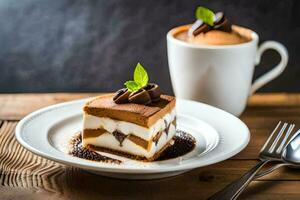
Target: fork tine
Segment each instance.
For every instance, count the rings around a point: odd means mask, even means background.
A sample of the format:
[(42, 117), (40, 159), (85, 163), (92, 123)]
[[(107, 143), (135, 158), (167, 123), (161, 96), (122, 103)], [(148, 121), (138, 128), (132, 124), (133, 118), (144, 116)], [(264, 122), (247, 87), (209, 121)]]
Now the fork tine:
[(279, 140), (282, 136), (288, 124), (286, 123), (284, 123), (284, 124), (278, 135), (276, 137), (269, 150), (269, 153), (273, 153), (273, 151), (274, 151), (277, 144)]
[(263, 152), (268, 145), (273, 136), (279, 127), (281, 123), (281, 121), (279, 121), (277, 125), (274, 130), (273, 130), (271, 134), (261, 149), (260, 152)]
[(288, 130), (283, 139), (280, 145), (276, 151), (276, 153), (281, 154), (281, 153), (285, 146), (287, 140), (290, 134), (295, 126), (295, 124), (291, 124), (288, 129)]

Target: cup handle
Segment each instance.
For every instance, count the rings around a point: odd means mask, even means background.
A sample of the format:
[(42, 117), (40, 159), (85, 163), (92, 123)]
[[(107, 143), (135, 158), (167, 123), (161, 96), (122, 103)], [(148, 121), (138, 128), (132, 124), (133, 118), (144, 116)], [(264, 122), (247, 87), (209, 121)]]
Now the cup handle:
[(282, 44), (275, 41), (267, 41), (263, 43), (262, 43), (258, 49), (255, 62), (256, 65), (260, 63), (261, 57), (261, 56), (265, 50), (269, 49), (273, 49), (277, 51), (280, 55), (281, 57), (281, 61), (271, 70), (255, 80), (252, 85), (251, 88), (250, 95), (254, 94), (257, 90), (267, 83), (274, 79), (282, 73), (286, 67), (286, 66), (288, 62), (288, 54), (287, 50)]

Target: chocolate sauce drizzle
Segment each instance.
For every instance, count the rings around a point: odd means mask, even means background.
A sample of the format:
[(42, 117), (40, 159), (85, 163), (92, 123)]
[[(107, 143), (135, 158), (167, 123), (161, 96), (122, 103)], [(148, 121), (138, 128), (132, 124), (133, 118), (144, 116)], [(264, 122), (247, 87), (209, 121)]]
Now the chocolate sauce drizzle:
[[(154, 161), (161, 161), (169, 159), (171, 159), (182, 156), (192, 151), (195, 147), (196, 142), (195, 138), (191, 135), (187, 133), (180, 130), (175, 131), (177, 132), (173, 139), (174, 139), (174, 144), (161, 153), (160, 157), (159, 157)], [(120, 164), (123, 162), (122, 161), (102, 155), (88, 148), (83, 147), (82, 144), (82, 138), (80, 133), (77, 133), (75, 137), (71, 139), (71, 147), (70, 154), (76, 157), (77, 157), (89, 160), (108, 163)]]
[(173, 139), (174, 139), (174, 143), (173, 145), (168, 147), (165, 151), (163, 151), (159, 158), (155, 159), (158, 161), (160, 161), (174, 158), (182, 156), (192, 151), (195, 147), (196, 142), (195, 138), (191, 135), (183, 131), (179, 130), (175, 131), (177, 132)]

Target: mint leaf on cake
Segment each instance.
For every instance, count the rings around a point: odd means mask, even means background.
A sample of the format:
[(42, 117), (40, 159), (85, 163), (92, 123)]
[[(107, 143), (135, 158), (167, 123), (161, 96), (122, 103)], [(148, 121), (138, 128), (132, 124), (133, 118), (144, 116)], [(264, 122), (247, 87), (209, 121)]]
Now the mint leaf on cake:
[(148, 79), (149, 81), (148, 75), (146, 71), (143, 66), (139, 63), (138, 62), (134, 71), (134, 81), (141, 87), (143, 87), (147, 85), (148, 83)]
[(136, 91), (140, 89), (140, 87), (135, 81), (129, 80), (131, 81), (126, 81), (124, 84), (129, 91), (132, 92)]
[(195, 15), (198, 20), (202, 20), (205, 23), (211, 26), (215, 25), (214, 24), (215, 16), (214, 12), (207, 8), (203, 7), (199, 6), (201, 7), (197, 7), (195, 14)]
[(139, 90), (144, 87), (148, 85), (149, 78), (147, 72), (144, 68), (140, 63), (137, 63), (136, 67), (135, 68), (133, 78), (135, 80), (130, 80), (125, 82), (124, 84), (126, 87), (130, 92), (134, 92)]
[(133, 76), (133, 80), (129, 80), (124, 83), (124, 84), (126, 88), (119, 89), (115, 94), (113, 97), (113, 101), (117, 104), (131, 103), (149, 105), (147, 104), (158, 102), (160, 101), (161, 93), (160, 87), (157, 84), (153, 83), (149, 83), (149, 78), (147, 72), (144, 68), (140, 63), (137, 63), (136, 67), (135, 68)]

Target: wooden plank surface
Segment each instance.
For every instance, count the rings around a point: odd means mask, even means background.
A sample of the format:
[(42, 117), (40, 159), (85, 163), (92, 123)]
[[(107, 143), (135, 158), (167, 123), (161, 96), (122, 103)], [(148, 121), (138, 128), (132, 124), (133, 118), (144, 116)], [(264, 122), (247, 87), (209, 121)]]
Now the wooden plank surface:
[[(0, 94), (0, 119), (5, 120), (19, 120), (29, 113), (46, 106), (68, 101), (95, 96), (101, 93), (60, 93), (34, 94), (29, 94)], [(276, 112), (276, 114), (283, 115), (288, 118), (292, 113), (295, 118), (300, 109), (300, 94), (288, 94), (281, 93), (277, 94), (263, 94), (254, 96), (249, 99), (248, 108), (242, 117), (247, 116), (262, 117), (266, 117), (263, 115), (276, 117), (271, 113)]]
[[(205, 199), (212, 194), (240, 176), (254, 165), (257, 161), (257, 156), (259, 149), (278, 120), (286, 120), (300, 124), (300, 94), (266, 94), (256, 95), (249, 100), (248, 107), (240, 118), (250, 127), (252, 135), (250, 143), (246, 149), (236, 156), (223, 162), (207, 167), (197, 169), (179, 176), (165, 179), (149, 181), (130, 181), (107, 178), (88, 173), (79, 169), (62, 165), (34, 155), (18, 144), (14, 136), (14, 131), (17, 121), (29, 113), (39, 108), (56, 103), (93, 96), (97, 94), (61, 94), (4, 94), (0, 95), (0, 199), (107, 199)], [(253, 182), (240, 199), (253, 199), (257, 200), (264, 199), (280, 200), (285, 199), (300, 199), (300, 171), (296, 169), (283, 168), (273, 173)]]
[(29, 113), (41, 108), (47, 106), (67, 101), (78, 99), (87, 98), (92, 96), (99, 95), (94, 93), (73, 93), (68, 94), (62, 93), (55, 93), (53, 94), (0, 94), (0, 119), (5, 120), (19, 120)]

